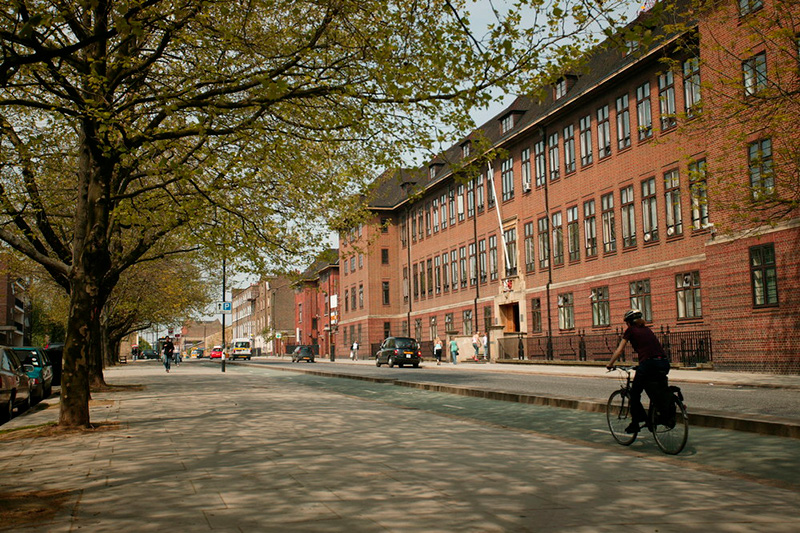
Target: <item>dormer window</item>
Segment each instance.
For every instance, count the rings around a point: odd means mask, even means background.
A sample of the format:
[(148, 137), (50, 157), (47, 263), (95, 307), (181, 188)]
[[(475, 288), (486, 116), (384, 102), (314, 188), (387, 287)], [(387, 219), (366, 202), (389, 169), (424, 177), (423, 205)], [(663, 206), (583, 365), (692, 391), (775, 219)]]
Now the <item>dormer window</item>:
[(513, 128), (514, 124), (514, 114), (510, 114), (503, 117), (500, 122), (501, 124), (501, 134), (505, 134)]
[(429, 179), (433, 181), (435, 177), (439, 170), (442, 165), (440, 164), (433, 164), (429, 166)]
[(461, 151), (462, 159), (466, 159), (470, 156), (471, 144), (470, 142), (466, 142), (461, 145)]
[(555, 87), (555, 99), (557, 100), (564, 97), (567, 92), (567, 82), (564, 77), (556, 82)]

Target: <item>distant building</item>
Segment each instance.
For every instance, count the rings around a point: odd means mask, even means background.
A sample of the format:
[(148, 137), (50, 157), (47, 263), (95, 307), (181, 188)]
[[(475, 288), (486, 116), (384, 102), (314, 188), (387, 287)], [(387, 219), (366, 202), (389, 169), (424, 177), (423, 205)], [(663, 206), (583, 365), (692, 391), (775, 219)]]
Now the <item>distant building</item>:
[(26, 315), (27, 303), (27, 296), (23, 282), (13, 277), (3, 269), (0, 273), (0, 344), (8, 346), (22, 346), (31, 344), (29, 319)]
[[(303, 272), (294, 284), (296, 343), (312, 345), (316, 354), (326, 357), (337, 356), (337, 345), (340, 345), (338, 333), (339, 329), (338, 314), (339, 271), (338, 250), (332, 248), (322, 253), (312, 265)], [(339, 350), (338, 354), (347, 353)]]

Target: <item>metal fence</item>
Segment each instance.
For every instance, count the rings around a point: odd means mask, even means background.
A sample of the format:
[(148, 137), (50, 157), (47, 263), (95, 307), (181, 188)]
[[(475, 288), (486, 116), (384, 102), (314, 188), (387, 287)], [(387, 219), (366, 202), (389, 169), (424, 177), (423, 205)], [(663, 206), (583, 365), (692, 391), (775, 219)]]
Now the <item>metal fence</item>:
[[(552, 336), (526, 336), (520, 333), (505, 336), (498, 339), (498, 359), (509, 360), (578, 361), (608, 361), (619, 343), (623, 330), (616, 330), (598, 334), (588, 334), (581, 332), (575, 334)], [(710, 331), (702, 330), (673, 332), (667, 327), (655, 332), (672, 363), (680, 363), (683, 367), (712, 362), (712, 343)], [(628, 345), (620, 360), (624, 362), (635, 358), (633, 351)]]

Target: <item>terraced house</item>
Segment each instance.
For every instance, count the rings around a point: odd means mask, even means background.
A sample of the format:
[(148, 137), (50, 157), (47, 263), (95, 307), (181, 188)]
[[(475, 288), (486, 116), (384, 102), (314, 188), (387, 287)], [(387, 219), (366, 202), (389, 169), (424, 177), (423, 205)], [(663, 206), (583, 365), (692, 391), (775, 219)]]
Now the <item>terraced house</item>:
[[(540, 99), (521, 97), (491, 120), (423, 168), (388, 172), (370, 202), (375, 224), (340, 236), (339, 348), (343, 354), (355, 338), (365, 347), (391, 334), (416, 336), (430, 358), (429, 342), (437, 336), (467, 340), (475, 332), (488, 333), (491, 359), (606, 361), (617, 342), (625, 310), (638, 307), (669, 348), (674, 364), (711, 364), (718, 368), (800, 373), (800, 222), (797, 209), (798, 179), (797, 155), (800, 10), (797, 3), (771, 0), (725, 0), (695, 11), (688, 26), (647, 47), (631, 39), (622, 46), (600, 46), (579, 69), (562, 74)], [(777, 24), (785, 31), (765, 31)]]

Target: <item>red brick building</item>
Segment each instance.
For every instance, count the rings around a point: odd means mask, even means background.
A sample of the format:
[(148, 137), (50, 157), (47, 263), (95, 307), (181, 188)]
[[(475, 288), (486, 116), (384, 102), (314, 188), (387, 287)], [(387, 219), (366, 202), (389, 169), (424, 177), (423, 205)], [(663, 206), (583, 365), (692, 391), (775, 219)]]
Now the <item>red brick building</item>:
[[(294, 284), (295, 294), (295, 322), (296, 329), (295, 338), (297, 344), (311, 345), (315, 354), (325, 357), (336, 356), (338, 339), (337, 306), (339, 286), (338, 250), (332, 249), (323, 252), (311, 266), (305, 270)], [(287, 349), (291, 350), (293, 346), (287, 345)]]
[[(710, 363), (717, 368), (800, 373), (800, 220), (796, 209), (770, 225), (742, 228), (724, 195), (735, 194), (723, 182), (739, 179), (756, 205), (759, 194), (775, 192), (773, 154), (789, 141), (778, 132), (745, 123), (737, 138), (701, 119), (721, 112), (724, 91), (748, 92), (784, 67), (768, 41), (743, 50), (743, 17), (767, 17), (775, 7), (772, 1), (726, 2), (691, 28), (646, 49), (602, 46), (590, 56), (585, 69), (560, 77), (542, 101), (522, 97), (425, 168), (394, 173), (385, 179), (370, 202), (376, 223), (340, 236), (341, 298), (340, 351), (356, 339), (365, 347), (390, 335), (409, 334), (424, 342), (445, 334), (466, 341), (475, 331), (489, 332), (492, 358), (607, 360), (618, 339), (624, 310), (639, 307), (667, 345), (675, 364)], [(787, 83), (798, 84), (798, 27), (785, 34), (794, 62)], [(478, 149), (478, 139), (487, 139), (497, 154)], [(740, 169), (719, 180), (723, 169)]]

